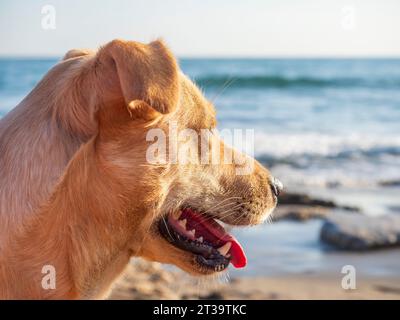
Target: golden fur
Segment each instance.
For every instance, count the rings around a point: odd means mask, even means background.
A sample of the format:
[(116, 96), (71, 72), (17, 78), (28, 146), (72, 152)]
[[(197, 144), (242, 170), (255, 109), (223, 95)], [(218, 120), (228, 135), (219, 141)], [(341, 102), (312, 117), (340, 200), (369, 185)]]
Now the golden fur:
[[(169, 244), (158, 232), (155, 223), (161, 216), (185, 203), (203, 209), (210, 208), (225, 200), (236, 199), (222, 210), (215, 209), (213, 214), (228, 223), (240, 225), (261, 223), (275, 206), (276, 201), (271, 191), (269, 172), (256, 162), (252, 175), (235, 175), (235, 164), (175, 164), (151, 165), (146, 160), (146, 134), (150, 128), (166, 128), (169, 121), (176, 121), (179, 127), (197, 130), (215, 127), (215, 110), (190, 80), (181, 73), (173, 56), (161, 41), (156, 41), (147, 45), (129, 41), (114, 40), (95, 52), (84, 50), (72, 50), (49, 72), (23, 101), (0, 121), (0, 265), (0, 299), (34, 299), (49, 298), (72, 299), (101, 298), (106, 296), (112, 284), (133, 256), (176, 265), (193, 274), (210, 274), (197, 265), (191, 254)], [(57, 273), (55, 290), (44, 290), (41, 285), (42, 267), (47, 264), (53, 265)], [(231, 214), (223, 217), (223, 212), (230, 208)]]

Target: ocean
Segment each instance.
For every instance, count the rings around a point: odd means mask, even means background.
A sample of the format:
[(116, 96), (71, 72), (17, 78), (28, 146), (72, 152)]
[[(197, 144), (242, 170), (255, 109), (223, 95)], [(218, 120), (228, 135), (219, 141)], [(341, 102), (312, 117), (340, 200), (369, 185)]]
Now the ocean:
[[(389, 207), (399, 207), (399, 189), (380, 186), (383, 181), (400, 180), (400, 59), (180, 59), (181, 69), (196, 82), (217, 109), (219, 128), (255, 129), (255, 156), (281, 180), (289, 191), (301, 191), (329, 198), (347, 204), (360, 206), (368, 215), (387, 213)], [(286, 273), (328, 271), (336, 263), (341, 265), (343, 253), (332, 253), (317, 241), (321, 221), (310, 221), (305, 223), (279, 222), (250, 229), (240, 229), (235, 233), (243, 243), (251, 263), (244, 273), (254, 275), (277, 273)], [(57, 59), (11, 59), (1, 58), (0, 63), (0, 117), (5, 114), (22, 100), (49, 69), (56, 63)], [(399, 272), (392, 266), (378, 262), (392, 259), (393, 251), (380, 253), (376, 268), (366, 267), (366, 272), (387, 274)], [(368, 259), (368, 255), (357, 255), (347, 255), (347, 259)]]
[[(280, 179), (288, 185), (331, 186), (369, 186), (378, 184), (382, 181), (400, 178), (400, 60), (374, 60), (290, 59), (243, 59), (237, 60), (218, 59), (214, 60), (181, 60), (182, 67), (204, 90), (207, 96), (215, 100), (220, 126), (225, 127), (255, 129), (255, 153), (258, 159), (267, 164)], [(221, 92), (224, 85), (228, 86)]]

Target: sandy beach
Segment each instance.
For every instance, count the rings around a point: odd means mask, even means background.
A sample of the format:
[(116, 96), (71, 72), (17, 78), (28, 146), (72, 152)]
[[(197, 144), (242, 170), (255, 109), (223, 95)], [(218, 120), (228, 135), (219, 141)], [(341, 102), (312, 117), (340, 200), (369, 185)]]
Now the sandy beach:
[[(389, 226), (384, 225), (382, 229), (375, 230), (375, 223), (371, 225), (366, 224), (361, 233), (357, 233), (358, 227), (362, 228), (363, 219), (370, 219), (364, 207), (360, 207), (358, 202), (352, 200), (359, 198), (360, 193), (353, 197), (341, 198), (318, 197), (297, 193), (286, 193), (273, 216), (273, 223), (241, 230), (237, 235), (246, 242), (246, 248), (249, 254), (249, 265), (244, 269), (229, 268), (228, 272), (216, 278), (208, 279), (191, 277), (178, 269), (138, 259), (132, 259), (131, 263), (124, 274), (116, 284), (109, 298), (114, 299), (312, 299), (400, 299), (400, 278), (397, 273), (400, 268), (400, 247), (378, 249), (374, 249), (374, 241), (390, 238)], [(321, 228), (331, 217), (337, 215), (341, 218), (337, 222), (349, 225), (346, 219), (355, 219), (356, 227), (348, 231), (354, 237), (367, 245), (363, 250), (341, 250), (333, 245), (324, 244), (320, 237)], [(343, 289), (342, 280), (346, 274), (342, 273), (342, 268), (347, 265), (354, 266), (356, 271), (355, 282), (355, 289)], [(390, 201), (378, 202), (382, 206), (391, 202), (394, 197), (389, 197)], [(338, 233), (338, 241), (347, 235)]]
[(109, 298), (110, 299), (221, 299), (345, 299), (400, 299), (400, 279), (396, 277), (382, 277), (358, 276), (355, 289), (344, 290), (341, 286), (342, 274), (307, 274), (291, 276), (249, 277), (233, 278), (228, 281), (224, 279), (216, 279), (200, 280), (188, 276), (180, 272), (165, 271), (158, 263), (150, 263), (137, 260), (129, 266), (124, 275), (116, 284)]

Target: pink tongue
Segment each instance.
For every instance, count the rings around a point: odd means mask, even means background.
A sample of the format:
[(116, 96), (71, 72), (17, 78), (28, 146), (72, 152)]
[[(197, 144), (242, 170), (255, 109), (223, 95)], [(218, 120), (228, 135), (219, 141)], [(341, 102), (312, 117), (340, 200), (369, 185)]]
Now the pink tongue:
[(241, 268), (245, 267), (247, 263), (247, 259), (243, 249), (241, 245), (236, 238), (231, 235), (227, 235), (227, 239), (223, 239), (231, 242), (231, 248), (229, 252), (231, 255), (231, 261), (230, 261), (235, 268)]
[(185, 209), (182, 213), (180, 219), (187, 219), (187, 229), (190, 230), (193, 228), (196, 230), (196, 237), (202, 236), (205, 240), (217, 245), (219, 247), (228, 242), (231, 242), (231, 247), (229, 253), (231, 256), (231, 262), (235, 268), (242, 268), (246, 266), (247, 262), (246, 256), (242, 247), (236, 238), (226, 232), (223, 227), (211, 218), (206, 218), (196, 213), (190, 209)]

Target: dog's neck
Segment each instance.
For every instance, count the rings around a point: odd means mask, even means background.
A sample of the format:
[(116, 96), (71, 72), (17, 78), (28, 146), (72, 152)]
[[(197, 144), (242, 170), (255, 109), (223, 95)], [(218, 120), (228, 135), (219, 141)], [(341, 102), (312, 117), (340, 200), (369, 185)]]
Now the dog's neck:
[[(103, 296), (118, 273), (128, 264), (132, 251), (126, 246), (134, 241), (133, 237), (140, 237), (132, 231), (137, 227), (133, 218), (127, 222), (126, 211), (129, 205), (125, 199), (123, 187), (103, 170), (101, 164), (94, 150), (95, 144), (94, 139), (81, 147), (70, 162), (65, 174), (53, 193), (49, 202), (37, 215), (27, 222), (28, 227), (14, 240), (7, 259), (14, 259), (20, 262), (13, 265), (16, 270), (7, 270), (3, 265), (3, 272), (8, 274), (7, 279), (0, 279), (0, 283), (15, 280), (19, 287), (15, 293), (14, 297), (57, 298), (90, 298)], [(42, 268), (48, 265), (52, 266), (56, 272), (56, 289), (43, 289), (42, 284), (43, 277)], [(87, 285), (97, 284), (95, 288)]]
[[(75, 288), (75, 283), (84, 284), (85, 273), (94, 271), (90, 270), (71, 271), (69, 259), (79, 259), (79, 255), (89, 254), (74, 248), (73, 236), (82, 239), (90, 230), (91, 220), (100, 217), (104, 208), (99, 208), (88, 202), (90, 198), (89, 189), (82, 197), (80, 192), (72, 194), (65, 193), (72, 199), (63, 199), (76, 208), (56, 207), (57, 194), (54, 189), (58, 183), (64, 184), (67, 177), (66, 168), (81, 146), (85, 144), (95, 132), (93, 115), (82, 107), (83, 112), (76, 114), (77, 108), (76, 93), (71, 90), (69, 94), (57, 91), (57, 86), (62, 87), (66, 85), (57, 82), (63, 77), (68, 77), (69, 68), (78, 62), (63, 62), (56, 66), (19, 105), (0, 120), (0, 174), (2, 181), (0, 188), (0, 284), (0, 296), (5, 296), (1, 288), (14, 287), (17, 291), (13, 297), (23, 297), (22, 292), (28, 297), (49, 297), (54, 296), (62, 298), (82, 296), (83, 292), (89, 293), (97, 288)], [(43, 291), (41, 287), (42, 267), (47, 264), (54, 264), (57, 274), (57, 290)], [(100, 260), (95, 245), (96, 233), (93, 229), (88, 247), (92, 252), (93, 265), (99, 266)], [(92, 184), (97, 175), (93, 175), (92, 180), (79, 181), (81, 189)], [(70, 213), (76, 213), (80, 215), (73, 220), (69, 215), (70, 223), (66, 224), (66, 216)], [(83, 84), (72, 83), (69, 89)], [(16, 270), (9, 269), (7, 265), (17, 266)], [(78, 172), (75, 177), (82, 177), (82, 172)], [(73, 70), (69, 77), (73, 83)], [(122, 258), (115, 255), (114, 261)], [(81, 278), (76, 283), (73, 277)], [(82, 232), (72, 236), (71, 230), (77, 233)], [(50, 194), (54, 196), (49, 203)], [(24, 255), (30, 258), (24, 260)], [(125, 255), (122, 260), (126, 263)], [(83, 129), (77, 131), (78, 126)], [(92, 215), (93, 211), (99, 215)], [(49, 207), (52, 203), (55, 207)]]
[[(13, 110), (0, 120), (0, 174), (2, 181), (0, 188), (0, 249), (7, 245), (7, 240), (13, 235), (14, 229), (19, 229), (26, 218), (32, 215), (47, 200), (59, 178), (63, 173), (69, 161), (78, 149), (90, 136), (81, 132), (71, 133), (71, 127), (77, 122), (69, 115), (74, 114), (73, 106), (77, 104), (76, 95), (73, 90), (77, 84), (72, 83), (68, 94), (63, 92), (65, 77), (72, 82), (78, 61), (73, 62), (62, 62), (50, 71), (28, 96)], [(89, 115), (80, 113), (80, 121), (89, 124), (93, 122)], [(60, 112), (64, 112), (64, 117), (59, 117)], [(64, 118), (63, 124), (59, 119)]]

